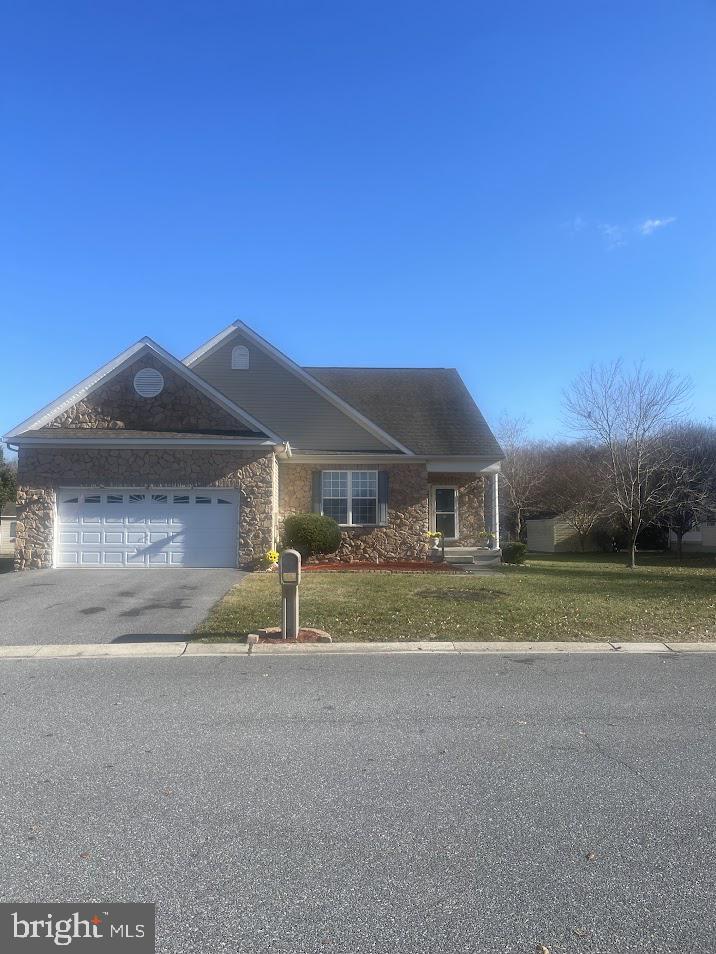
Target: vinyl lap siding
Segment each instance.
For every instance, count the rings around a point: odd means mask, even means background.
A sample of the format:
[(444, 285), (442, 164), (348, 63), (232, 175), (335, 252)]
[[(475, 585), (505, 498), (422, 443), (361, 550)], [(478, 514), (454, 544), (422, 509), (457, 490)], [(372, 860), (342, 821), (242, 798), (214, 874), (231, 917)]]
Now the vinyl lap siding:
[(579, 537), (574, 528), (565, 521), (559, 518), (552, 520), (553, 525), (554, 549), (557, 552), (577, 552), (580, 548)]
[[(561, 517), (556, 517), (539, 520), (534, 519), (526, 520), (528, 549), (534, 552), (541, 552), (548, 553), (561, 552), (565, 553), (582, 551), (579, 536), (573, 526)], [(589, 537), (584, 545), (587, 552), (592, 552), (599, 549)]]
[[(211, 354), (201, 359), (191, 367), (193, 371), (297, 448), (316, 450), (383, 451), (387, 448), (394, 450), (348, 417), (305, 383), (240, 334), (236, 334)], [(244, 345), (249, 349), (250, 367), (244, 370), (231, 370), (231, 352), (235, 345)]]
[(550, 553), (555, 552), (554, 527), (554, 520), (550, 519), (542, 520), (533, 520), (526, 520), (528, 549), (533, 552), (539, 552)]
[[(696, 552), (700, 551), (705, 552), (712, 552), (716, 551), (716, 527), (701, 523), (698, 528), (684, 535), (683, 540), (683, 549), (686, 551)], [(676, 539), (675, 535), (671, 534), (672, 545), (676, 545)]]

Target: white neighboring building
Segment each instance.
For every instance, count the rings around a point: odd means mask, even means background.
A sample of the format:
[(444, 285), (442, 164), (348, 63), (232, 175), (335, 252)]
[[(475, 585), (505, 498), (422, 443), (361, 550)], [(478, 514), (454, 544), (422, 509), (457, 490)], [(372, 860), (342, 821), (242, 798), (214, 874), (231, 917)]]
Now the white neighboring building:
[[(540, 519), (529, 519), (525, 520), (528, 550), (532, 552), (554, 553), (559, 552), (581, 552), (581, 546), (579, 536), (573, 526), (568, 523), (562, 514), (550, 518)], [(589, 537), (585, 544), (585, 552), (593, 552), (599, 549)]]
[[(683, 538), (683, 550), (686, 552), (716, 552), (716, 514), (712, 514), (695, 529), (685, 534)], [(675, 549), (677, 542), (676, 535), (670, 531), (670, 546)]]
[(16, 531), (16, 504), (5, 504), (0, 515), (0, 554), (5, 556), (14, 554), (14, 550)]

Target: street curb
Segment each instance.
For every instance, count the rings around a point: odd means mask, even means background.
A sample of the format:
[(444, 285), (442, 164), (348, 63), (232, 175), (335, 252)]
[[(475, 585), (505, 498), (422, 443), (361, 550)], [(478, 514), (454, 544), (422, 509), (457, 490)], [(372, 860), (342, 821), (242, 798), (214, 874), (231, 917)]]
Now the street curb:
[(310, 643), (282, 645), (271, 643), (255, 644), (250, 655), (247, 643), (203, 643), (178, 640), (170, 642), (154, 642), (58, 645), (0, 646), (0, 661), (13, 659), (124, 658), (179, 658), (224, 657), (256, 655), (262, 656), (347, 655), (449, 654), (514, 655), (594, 654), (652, 654), (707, 653), (716, 652), (716, 642), (668, 642), (617, 643), (536, 641), (519, 642), (515, 641), (449, 641)]

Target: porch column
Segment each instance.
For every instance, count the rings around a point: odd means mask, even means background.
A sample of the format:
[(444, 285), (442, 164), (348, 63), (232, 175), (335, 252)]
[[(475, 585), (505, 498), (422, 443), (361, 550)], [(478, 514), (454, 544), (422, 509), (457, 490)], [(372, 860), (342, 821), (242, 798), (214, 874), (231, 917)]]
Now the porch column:
[(500, 531), (499, 508), (499, 475), (496, 471), (492, 477), (492, 508), (491, 518), (492, 530), (494, 534), (494, 548), (500, 548)]

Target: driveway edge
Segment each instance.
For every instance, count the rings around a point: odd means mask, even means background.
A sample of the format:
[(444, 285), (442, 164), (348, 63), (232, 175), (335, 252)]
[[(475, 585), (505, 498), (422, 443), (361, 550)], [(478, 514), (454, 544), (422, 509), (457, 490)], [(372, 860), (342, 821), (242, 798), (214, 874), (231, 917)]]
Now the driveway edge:
[(191, 658), (246, 655), (264, 656), (345, 655), (381, 654), (390, 655), (411, 653), (450, 654), (523, 655), (584, 654), (705, 653), (716, 652), (716, 642), (648, 642), (634, 643), (558, 642), (554, 641), (498, 642), (457, 641), (308, 643), (287, 645), (267, 644), (255, 645), (251, 654), (246, 644), (234, 643), (199, 643), (191, 641), (178, 640), (169, 642), (154, 642), (60, 645), (0, 646), (0, 660), (37, 658), (41, 659), (94, 658), (136, 658), (140, 657)]

